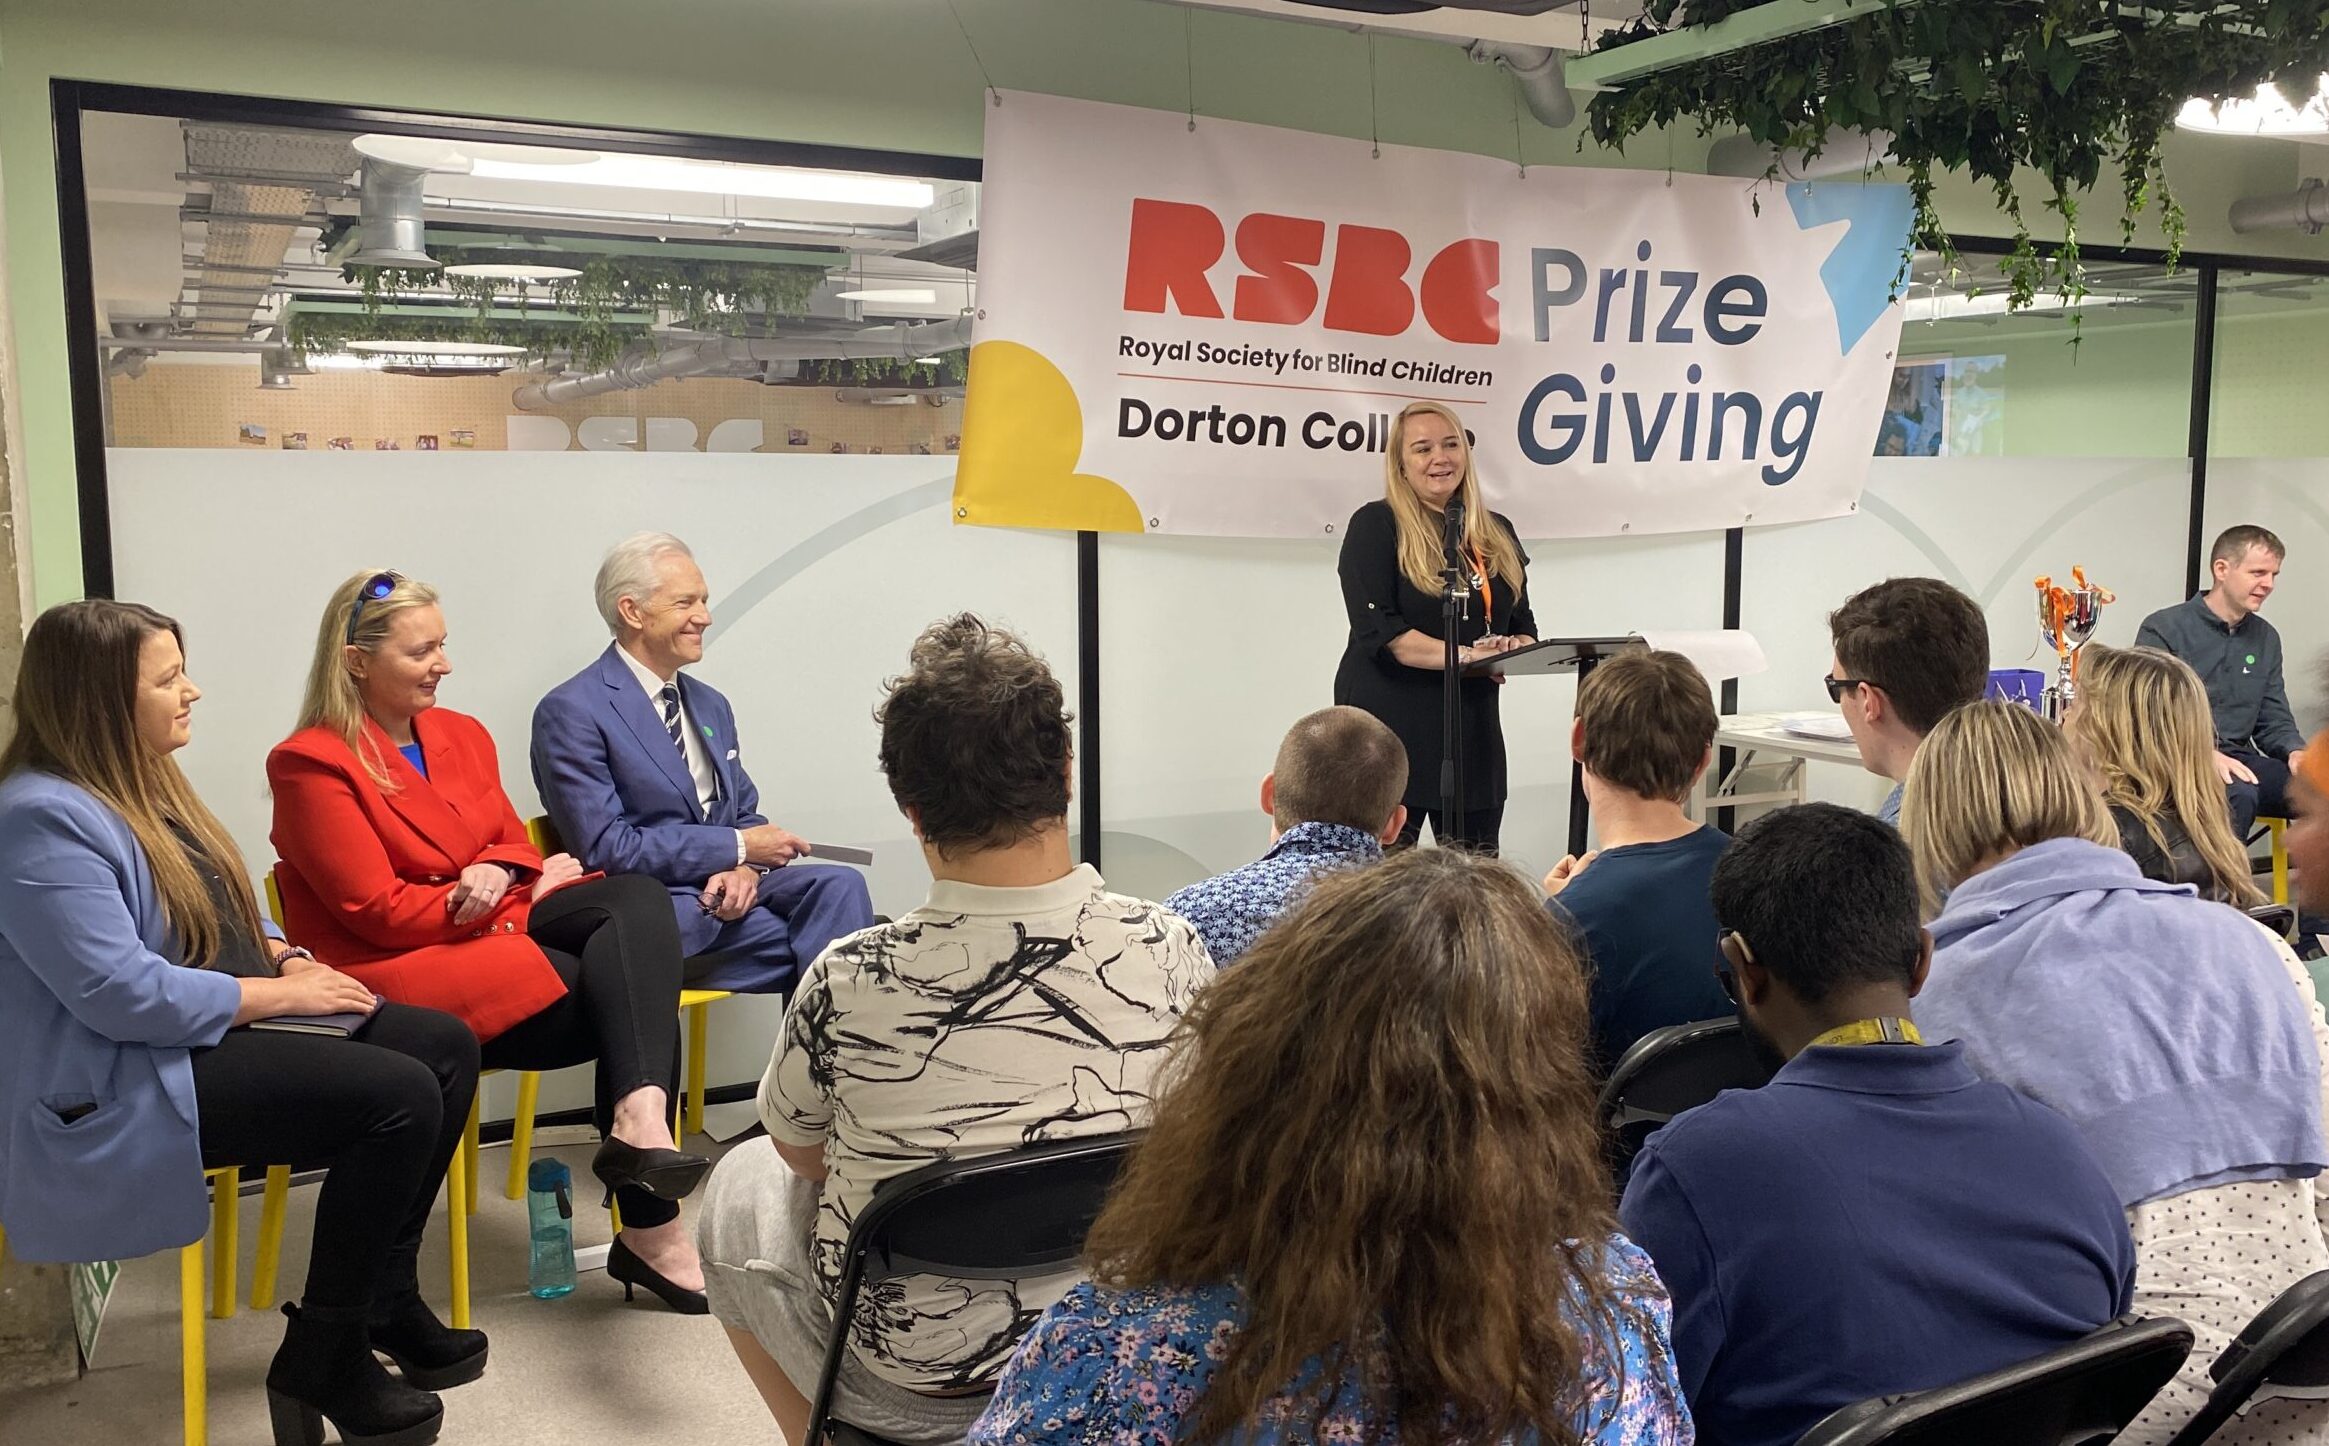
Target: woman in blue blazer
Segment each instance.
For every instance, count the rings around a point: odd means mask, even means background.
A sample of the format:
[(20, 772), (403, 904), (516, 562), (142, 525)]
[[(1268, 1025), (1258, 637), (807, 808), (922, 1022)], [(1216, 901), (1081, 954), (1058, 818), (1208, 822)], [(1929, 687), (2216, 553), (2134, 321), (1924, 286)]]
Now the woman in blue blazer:
[[(469, 1111), (478, 1069), (475, 1036), (451, 1015), (379, 1002), (368, 989), (284, 942), (261, 918), (240, 853), (169, 755), (186, 743), (196, 689), (186, 674), (177, 624), (144, 606), (91, 600), (52, 607), (29, 630), (14, 700), (17, 731), (0, 758), (0, 1061), (0, 1216), (12, 1253), (34, 1262), (116, 1259), (188, 1244), (205, 1230), (204, 1167), (258, 1164), (324, 1167), (306, 1285), (266, 1379), (277, 1446), (320, 1446), (326, 1417), (350, 1446), (420, 1446), (436, 1439), (443, 1415), (435, 1391), (478, 1378), (486, 1360), (483, 1334), (445, 1329), (419, 1297), (415, 1268), (421, 1233)], [(350, 1038), (244, 1028), (275, 1016), (351, 1015)], [(401, 1383), (376, 1361), (376, 1349), (398, 1363)]]

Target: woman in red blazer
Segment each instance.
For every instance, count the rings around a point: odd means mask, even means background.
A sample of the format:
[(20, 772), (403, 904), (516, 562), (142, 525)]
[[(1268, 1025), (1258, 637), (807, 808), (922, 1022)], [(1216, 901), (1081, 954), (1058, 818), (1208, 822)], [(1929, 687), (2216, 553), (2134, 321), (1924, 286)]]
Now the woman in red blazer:
[(540, 856), (501, 786), (496, 748), (478, 721), (435, 705), (439, 683), (451, 670), (435, 591), (389, 571), (357, 575), (335, 591), (321, 624), (299, 730), (269, 754), (278, 881), (288, 929), (319, 956), (389, 999), (457, 1014), (477, 1033), (484, 1068), (544, 1070), (597, 1061), (596, 1121), (605, 1137), (592, 1169), (621, 1202), (624, 1227), (607, 1259), (610, 1277), (649, 1289), (684, 1313), (702, 1313), (701, 1266), (676, 1204), (700, 1181), (709, 1161), (675, 1148), (668, 1106), (677, 1065), (682, 946), (664, 887), (645, 876), (586, 877), (571, 855)]

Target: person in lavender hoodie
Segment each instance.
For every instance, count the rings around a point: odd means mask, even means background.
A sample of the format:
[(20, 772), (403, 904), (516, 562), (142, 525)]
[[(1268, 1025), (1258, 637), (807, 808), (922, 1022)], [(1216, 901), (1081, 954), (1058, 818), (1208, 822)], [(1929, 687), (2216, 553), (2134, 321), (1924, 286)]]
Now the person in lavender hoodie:
[[(2146, 880), (2125, 852), (2101, 796), (2057, 729), (2022, 707), (1986, 702), (1955, 711), (1930, 734), (1908, 774), (1902, 816), (1929, 911), (1947, 899), (1930, 925), (1936, 955), (1917, 1015), (1929, 1037), (1959, 1039), (1974, 1070), (2055, 1108), (2079, 1129), (2121, 1197), (2137, 1252), (2136, 1312), (2183, 1319), (2198, 1337), (2186, 1366), (2119, 1441), (2141, 1446), (2164, 1444), (2206, 1399), (2209, 1365), (2248, 1322), (2288, 1286), (2329, 1265), (2319, 1177), (2329, 1159), (2323, 1133), (2323, 1060), (2329, 1035), (2310, 980), (2282, 943), (2232, 907), (2199, 899), (2190, 887)], [(2329, 1401), (2272, 1401), (2223, 1428), (2211, 1441), (2257, 1446), (2329, 1434)]]

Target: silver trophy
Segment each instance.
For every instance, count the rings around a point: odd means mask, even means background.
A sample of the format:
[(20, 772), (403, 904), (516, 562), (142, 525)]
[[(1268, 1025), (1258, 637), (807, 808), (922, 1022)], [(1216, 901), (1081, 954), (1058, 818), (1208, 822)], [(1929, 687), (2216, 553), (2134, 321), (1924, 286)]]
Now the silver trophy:
[(2058, 653), (2056, 681), (2045, 689), (2043, 697), (2045, 716), (2058, 722), (2076, 696), (2078, 655), (2097, 629), (2102, 608), (2115, 600), (2115, 593), (2088, 581), (2081, 567), (2073, 567), (2071, 588), (2056, 586), (2049, 575), (2036, 579), (2041, 641)]

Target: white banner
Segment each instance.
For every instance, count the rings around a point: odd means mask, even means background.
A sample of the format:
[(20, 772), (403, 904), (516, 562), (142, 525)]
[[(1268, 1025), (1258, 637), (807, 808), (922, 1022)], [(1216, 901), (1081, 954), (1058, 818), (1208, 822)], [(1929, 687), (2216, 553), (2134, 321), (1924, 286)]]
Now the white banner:
[(1860, 494), (1887, 395), (1901, 312), (1889, 299), (1913, 211), (1905, 187), (1845, 181), (1783, 187), (1722, 178), (1514, 162), (1339, 138), (1169, 113), (1008, 91), (988, 113), (978, 303), (954, 515), (973, 524), (1264, 536), (1320, 535), (1382, 491), (1389, 423), (1412, 400), (1444, 401), (1467, 423), (1489, 500), (1532, 538), (1701, 530), (1806, 520), (1848, 513)]

